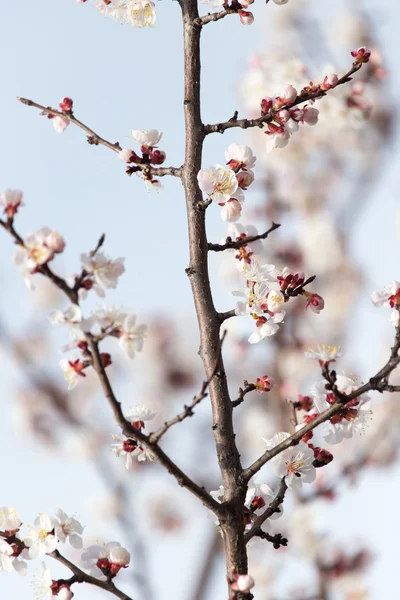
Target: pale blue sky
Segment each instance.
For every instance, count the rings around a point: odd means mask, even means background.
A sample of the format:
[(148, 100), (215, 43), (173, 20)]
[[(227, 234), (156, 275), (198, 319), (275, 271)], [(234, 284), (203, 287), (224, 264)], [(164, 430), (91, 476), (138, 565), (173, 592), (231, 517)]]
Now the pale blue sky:
[[(64, 94), (74, 98), (75, 115), (108, 139), (128, 146), (131, 129), (157, 128), (165, 133), (161, 146), (167, 153), (167, 164), (180, 165), (183, 157), (182, 75), (182, 42), (179, 6), (172, 0), (157, 1), (158, 23), (154, 30), (136, 30), (100, 17), (90, 4), (80, 5), (71, 0), (21, 0), (0, 5), (1, 94), (0, 99), (0, 188), (17, 187), (24, 190), (26, 206), (18, 216), (17, 227), (22, 234), (47, 224), (63, 233), (68, 243), (63, 259), (58, 261), (66, 274), (77, 269), (79, 252), (90, 249), (104, 230), (107, 234), (106, 250), (113, 256), (128, 256), (127, 271), (117, 291), (109, 294), (110, 300), (144, 314), (170, 306), (176, 312), (180, 309), (194, 321), (190, 289), (183, 269), (187, 266), (186, 225), (183, 195), (179, 181), (173, 179), (163, 180), (166, 189), (161, 195), (146, 192), (142, 181), (124, 175), (124, 165), (108, 149), (86, 145), (84, 133), (71, 126), (62, 136), (35, 110), (18, 104), (15, 96), (25, 96), (45, 105), (56, 105)], [(60, 504), (69, 512), (80, 512), (91, 536), (99, 532), (99, 523), (91, 517), (91, 505), (102, 492), (101, 484), (87, 464), (50, 454), (15, 435), (7, 416), (7, 408), (20, 375), (3, 356), (1, 372), (3, 380), (3, 417), (0, 428), (3, 457), (3, 504), (16, 505), (29, 523), (38, 511), (50, 512)], [(228, 119), (240, 105), (236, 84), (245, 68), (247, 55), (263, 48), (265, 12), (286, 9), (271, 3), (267, 6), (259, 0), (253, 13), (261, 18), (251, 27), (243, 27), (236, 17), (206, 27), (203, 38), (203, 117), (206, 122)], [(397, 564), (397, 546), (392, 536), (396, 524), (398, 536), (398, 470), (391, 473), (364, 477), (361, 485), (332, 510), (331, 516), (345, 509), (350, 516), (347, 532), (349, 538), (353, 534), (387, 550), (384, 557), (377, 561), (371, 573), (372, 598), (393, 597), (391, 591)], [(400, 274), (396, 272), (400, 233), (398, 201), (399, 143), (390, 149), (382, 176), (354, 236), (354, 254), (373, 285), (378, 288)], [(392, 333), (385, 316), (372, 310), (367, 297), (353, 324), (358, 339), (353, 348), (365, 376), (374, 370)], [(16, 331), (33, 311), (31, 297), (10, 259), (12, 244), (4, 234), (0, 236), (0, 276), (3, 286), (2, 316)], [(394, 82), (393, 93), (399, 93), (398, 36), (398, 2), (373, 0), (369, 4)], [(244, 139), (242, 131), (232, 130), (208, 139), (205, 150), (205, 166), (220, 161), (227, 144)], [(1, 574), (0, 589), (3, 598), (30, 598), (29, 579)], [(162, 592), (162, 598), (185, 598), (187, 582), (176, 573), (176, 589)], [(210, 238), (219, 240), (226, 230), (216, 213), (209, 221)], [(165, 561), (165, 553), (156, 551), (154, 558), (163, 562), (155, 588), (162, 590), (161, 579), (175, 566)], [(314, 1), (316, 13), (327, 12), (327, 19), (337, 4), (336, 0)], [(230, 293), (218, 287), (217, 300), (220, 309), (232, 308)], [(76, 598), (99, 598), (105, 595), (82, 588), (76, 591)], [(205, 527), (201, 517), (185, 535), (198, 535)], [(186, 546), (184, 568), (189, 566), (196, 549)], [(386, 505), (376, 509), (377, 498), (383, 493)], [(169, 554), (179, 550), (181, 540), (168, 547)], [(367, 342), (370, 352), (361, 354)], [(368, 318), (368, 339), (364, 337)], [(44, 312), (36, 317), (46, 321)], [(217, 593), (224, 598), (224, 587)], [(367, 524), (376, 523), (372, 531)]]

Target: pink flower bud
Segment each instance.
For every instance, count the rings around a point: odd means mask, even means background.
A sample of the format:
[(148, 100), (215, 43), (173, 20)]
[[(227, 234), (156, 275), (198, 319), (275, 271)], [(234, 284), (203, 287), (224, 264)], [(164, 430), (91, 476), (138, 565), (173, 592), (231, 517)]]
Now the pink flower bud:
[(54, 128), (57, 133), (63, 133), (65, 129), (69, 126), (70, 122), (69, 117), (57, 116), (52, 119)]
[(70, 589), (68, 585), (65, 585), (61, 586), (57, 596), (58, 600), (70, 600), (72, 599), (74, 595), (73, 593)]
[(254, 587), (255, 583), (253, 577), (247, 574), (245, 575), (233, 574), (233, 582), (231, 585), (231, 589), (234, 591), (238, 591), (246, 594)]
[(313, 463), (313, 466), (317, 468), (320, 467), (324, 466), (328, 464), (332, 461), (334, 457), (333, 456), (328, 450), (320, 448), (321, 447), (314, 447), (312, 448), (313, 450), (315, 459)]
[(56, 231), (52, 231), (46, 238), (46, 246), (50, 249), (55, 253), (62, 253), (65, 247), (65, 241), (63, 237), (57, 232)]
[(240, 22), (245, 25), (249, 25), (253, 23), (254, 21), (254, 16), (251, 12), (242, 10), (239, 10), (238, 13), (240, 18)]
[(298, 410), (303, 410), (307, 412), (310, 411), (313, 406), (313, 399), (309, 396), (305, 396), (299, 395), (298, 397), (298, 401), (294, 403), (295, 408)]
[(351, 54), (355, 59), (354, 63), (357, 64), (367, 63), (370, 59), (371, 53), (366, 47), (361, 47), (354, 51), (351, 51)]
[(131, 558), (129, 551), (123, 547), (115, 547), (111, 549), (109, 557), (111, 563), (119, 566), (126, 567), (129, 565)]
[(281, 95), (276, 98), (274, 106), (275, 108), (279, 108), (283, 106), (287, 106), (293, 104), (297, 97), (297, 91), (292, 85), (288, 84), (281, 93)]
[(250, 171), (241, 171), (237, 174), (237, 178), (238, 184), (241, 189), (246, 190), (253, 182), (255, 177), (253, 171), (249, 170)]
[(281, 123), (284, 123), (288, 121), (291, 117), (290, 113), (288, 110), (284, 109), (285, 110), (280, 110), (276, 115), (278, 119)]
[(118, 152), (118, 158), (123, 161), (129, 164), (130, 163), (141, 163), (141, 159), (133, 150), (129, 149), (122, 149), (122, 150)]
[(222, 206), (221, 216), (223, 220), (229, 222), (233, 222), (237, 221), (240, 217), (242, 208), (240, 202), (232, 197), (229, 201), (225, 202)]
[(73, 101), (72, 99), (67, 97), (63, 97), (59, 104), (59, 107), (64, 111), (71, 111), (73, 106)]
[(319, 113), (318, 109), (316, 109), (312, 107), (305, 107), (303, 111), (303, 118), (301, 122), (303, 123), (307, 123), (308, 125), (313, 126), (318, 122), (318, 117)]
[(289, 111), (291, 117), (294, 121), (299, 122), (303, 119), (303, 115), (304, 113), (303, 109), (296, 107)]
[(156, 165), (160, 165), (164, 163), (166, 159), (166, 154), (164, 151), (158, 150), (153, 150), (150, 154), (150, 163)]
[(325, 76), (325, 77), (320, 87), (321, 90), (327, 90), (332, 88), (336, 86), (338, 82), (339, 78), (336, 74), (332, 74)]
[(272, 108), (273, 104), (273, 99), (269, 97), (267, 97), (262, 99), (260, 104), (261, 106), (261, 111), (263, 114), (267, 114)]
[(239, 4), (244, 8), (246, 9), (247, 7), (253, 3), (254, 3), (255, 0), (240, 0)]
[(323, 311), (324, 305), (324, 300), (320, 295), (315, 293), (311, 294), (308, 292), (305, 294), (307, 298), (306, 308), (310, 308), (315, 313), (319, 314), (322, 309)]

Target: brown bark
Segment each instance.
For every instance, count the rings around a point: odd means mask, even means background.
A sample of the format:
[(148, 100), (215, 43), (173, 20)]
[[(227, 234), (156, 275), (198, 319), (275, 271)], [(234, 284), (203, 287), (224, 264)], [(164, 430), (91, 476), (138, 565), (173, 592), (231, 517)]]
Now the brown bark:
[(208, 245), (205, 226), (205, 213), (202, 195), (197, 182), (197, 175), (201, 167), (203, 142), (205, 137), (200, 108), (200, 46), (201, 26), (198, 22), (197, 0), (180, 0), (183, 15), (185, 76), (184, 101), (186, 136), (185, 161), (182, 172), (182, 180), (185, 191), (187, 209), (190, 255), (190, 263), (187, 270), (193, 293), (200, 335), (200, 355), (203, 361), (207, 378), (209, 378), (216, 363), (218, 368), (210, 383), (210, 394), (213, 416), (213, 426), (217, 455), (225, 491), (226, 510), (224, 519), (220, 519), (225, 541), (227, 573), (229, 578), (233, 573), (247, 573), (247, 557), (244, 539), (243, 508), (246, 486), (238, 484), (242, 468), (238, 451), (235, 442), (232, 419), (232, 409), (222, 357), (220, 351), (220, 319), (213, 303), (208, 271)]

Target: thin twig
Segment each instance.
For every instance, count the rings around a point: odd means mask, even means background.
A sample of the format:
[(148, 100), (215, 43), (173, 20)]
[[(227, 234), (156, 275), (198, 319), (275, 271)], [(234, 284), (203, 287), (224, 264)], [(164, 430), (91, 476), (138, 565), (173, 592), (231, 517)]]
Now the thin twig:
[[(35, 107), (42, 111), (42, 114), (58, 117), (68, 118), (71, 122), (88, 134), (87, 140), (90, 145), (102, 145), (117, 153), (118, 153), (123, 149), (118, 142), (114, 143), (110, 142), (96, 133), (90, 128), (75, 117), (72, 112), (64, 112), (53, 109), (50, 107), (46, 107), (26, 98), (18, 97), (16, 98), (25, 105)], [(171, 167), (154, 167), (147, 164), (135, 164), (135, 170), (140, 171), (144, 171), (150, 175), (157, 177), (162, 177), (168, 175), (180, 177), (181, 173), (181, 168)]]
[(236, 240), (232, 240), (229, 236), (224, 244), (220, 244), (208, 243), (208, 251), (220, 252), (229, 249), (239, 249), (245, 245), (249, 244), (258, 240), (262, 240), (267, 238), (269, 234), (280, 227), (280, 224), (272, 223), (271, 227), (267, 231), (262, 234), (260, 234), (243, 238)]
[(193, 409), (208, 395), (207, 390), (218, 369), (219, 362), (223, 343), (227, 333), (225, 329), (220, 342), (220, 350), (213, 369), (210, 376), (207, 380), (203, 381), (200, 392), (194, 397), (190, 405), (185, 405), (184, 410), (175, 417), (169, 421), (165, 422), (163, 426), (157, 431), (149, 434), (148, 438), (150, 443), (157, 443), (166, 432), (174, 425), (193, 415)]
[(58, 550), (55, 550), (47, 555), (50, 556), (71, 570), (74, 575), (70, 580), (64, 580), (70, 584), (77, 583), (88, 583), (104, 590), (112, 594), (121, 600), (134, 600), (115, 586), (115, 584), (111, 581), (102, 581), (86, 573), (77, 566), (62, 555)]
[(388, 362), (377, 372), (375, 376), (370, 378), (369, 382), (361, 386), (353, 392), (347, 395), (340, 393), (334, 385), (331, 385), (331, 390), (338, 400), (328, 409), (317, 416), (314, 420), (307, 424), (288, 438), (273, 448), (268, 450), (251, 465), (242, 471), (242, 480), (246, 482), (265, 464), (270, 460), (288, 448), (297, 444), (305, 434), (311, 431), (321, 424), (342, 411), (345, 404), (354, 399), (369, 391), (374, 390), (381, 392), (386, 391), (390, 391), (387, 379), (400, 362), (400, 357), (398, 354), (400, 347), (400, 325), (396, 329), (395, 340)]
[(237, 14), (239, 9), (235, 8), (233, 9), (227, 9), (220, 11), (216, 13), (210, 13), (206, 15), (195, 20), (195, 24), (199, 26), (203, 26), (209, 23), (218, 21), (222, 19), (231, 14)]
[(269, 504), (268, 508), (260, 515), (257, 518), (254, 522), (251, 528), (245, 535), (245, 542), (247, 543), (255, 536), (257, 536), (264, 522), (275, 513), (280, 512), (280, 505), (283, 503), (285, 496), (288, 487), (285, 480), (285, 477), (282, 477), (278, 492), (276, 496), (273, 501)]
[[(269, 123), (276, 118), (276, 113), (282, 110), (288, 109), (289, 110), (302, 103), (311, 100), (324, 97), (328, 91), (319, 89), (318, 91), (311, 93), (300, 94), (290, 106), (284, 106), (277, 109), (273, 109), (266, 114), (254, 119), (242, 119), (234, 121), (230, 120), (212, 125), (204, 125), (204, 131), (206, 135), (213, 133), (222, 133), (226, 130), (235, 127), (239, 127), (243, 129), (254, 127), (258, 127), (263, 128), (265, 124)], [(339, 79), (335, 87), (330, 89), (334, 90), (337, 86), (348, 82), (351, 80), (351, 76), (361, 68), (361, 64), (354, 64), (349, 71)]]
[(253, 384), (246, 383), (244, 388), (239, 388), (238, 398), (237, 399), (232, 401), (232, 407), (236, 407), (240, 405), (244, 400), (245, 396), (252, 391), (256, 390), (256, 386)]

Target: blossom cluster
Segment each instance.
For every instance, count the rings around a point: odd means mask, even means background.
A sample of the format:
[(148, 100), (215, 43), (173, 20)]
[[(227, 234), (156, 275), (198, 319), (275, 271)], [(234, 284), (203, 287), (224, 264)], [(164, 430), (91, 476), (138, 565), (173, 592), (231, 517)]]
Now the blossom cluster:
[[(249, 343), (253, 344), (270, 337), (276, 333), (285, 316), (285, 304), (289, 299), (291, 295), (303, 295), (306, 299), (306, 307), (318, 314), (324, 307), (324, 299), (318, 294), (308, 292), (302, 288), (305, 281), (305, 276), (303, 272), (293, 272), (286, 266), (281, 272), (272, 264), (262, 264), (260, 255), (263, 249), (261, 241), (257, 240), (248, 244), (243, 243), (235, 253), (236, 265), (246, 282), (246, 286), (232, 293), (245, 299), (236, 303), (235, 315), (250, 316), (255, 320), (256, 329), (249, 338)], [(236, 241), (243, 242), (249, 237), (256, 236), (258, 232), (254, 226), (244, 227), (237, 223), (235, 226), (231, 226), (231, 231)]]
[[(68, 516), (62, 509), (58, 508), (53, 516), (41, 512), (36, 518), (33, 525), (28, 527), (27, 533), (22, 537), (20, 531), (22, 524), (21, 518), (15, 508), (1, 507), (0, 512), (0, 571), (15, 572), (26, 576), (28, 567), (26, 561), (39, 559), (54, 552), (59, 544), (69, 542), (73, 548), (80, 551), (83, 547), (83, 541), (82, 536), (84, 529), (81, 523), (73, 516)], [(80, 559), (80, 566), (91, 575), (103, 581), (113, 579), (122, 568), (127, 568), (130, 562), (130, 553), (117, 542), (110, 542), (106, 544), (91, 546), (83, 550)], [(41, 573), (35, 577), (33, 582), (36, 588), (36, 597), (48, 600), (70, 600), (74, 595), (68, 580), (53, 580), (50, 569), (42, 561)]]
[[(93, 0), (93, 4), (101, 14), (120, 22), (125, 22), (130, 25), (138, 28), (149, 27), (154, 27), (156, 22), (156, 17), (155, 4), (149, 0)], [(75, 0), (79, 3), (85, 3), (87, 0)]]
[[(136, 142), (140, 144), (141, 150), (141, 157), (135, 151), (127, 148), (122, 149), (118, 155), (119, 159), (130, 165), (134, 164), (149, 165), (162, 165), (166, 159), (166, 153), (158, 149), (157, 145), (161, 139), (163, 134), (157, 130), (153, 129), (149, 130), (133, 130), (131, 136)], [(134, 171), (140, 177), (145, 180), (146, 184), (150, 183), (156, 191), (162, 190), (162, 186), (160, 182), (152, 176), (152, 174), (146, 171), (138, 171), (136, 166), (128, 166), (126, 171), (130, 176)]]
[(389, 308), (393, 309), (391, 314), (390, 321), (394, 327), (399, 327), (399, 318), (400, 296), (400, 282), (393, 280), (389, 285), (389, 289), (385, 289), (381, 292), (374, 291), (371, 295), (371, 299), (375, 306)]
[(248, 146), (232, 143), (228, 148), (225, 155), (227, 162), (225, 167), (218, 164), (205, 170), (200, 170), (197, 177), (199, 186), (202, 191), (207, 194), (210, 201), (213, 201), (222, 207), (221, 216), (224, 221), (233, 222), (237, 221), (240, 217), (244, 200), (244, 191), (254, 182), (254, 173), (251, 169), (255, 166), (256, 158), (252, 151)]
[[(203, 3), (208, 5), (214, 8), (219, 8), (227, 10), (231, 10), (237, 12), (239, 16), (241, 23), (245, 25), (251, 25), (254, 21), (254, 17), (253, 13), (247, 10), (250, 5), (254, 3), (255, 0), (203, 0)], [(273, 0), (274, 4), (281, 5), (288, 3), (289, 0)], [(267, 4), (270, 0), (265, 0)]]

